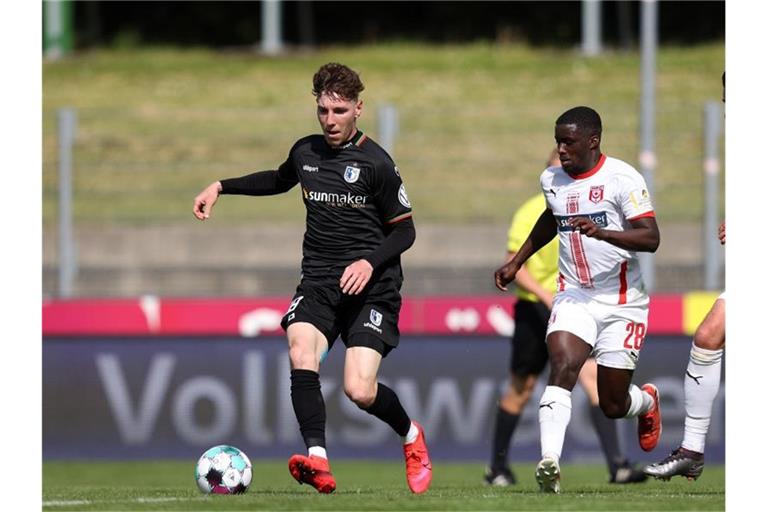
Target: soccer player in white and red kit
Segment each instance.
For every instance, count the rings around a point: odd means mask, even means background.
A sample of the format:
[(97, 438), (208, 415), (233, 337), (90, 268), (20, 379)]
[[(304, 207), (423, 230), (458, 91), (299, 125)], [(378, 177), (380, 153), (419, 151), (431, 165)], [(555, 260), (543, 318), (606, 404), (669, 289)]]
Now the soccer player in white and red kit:
[(551, 367), (549, 381), (541, 398), (539, 411), (542, 459), (537, 466), (536, 477), (542, 492), (560, 492), (560, 458), (571, 409), (571, 393), (583, 364), (592, 352), (598, 364), (598, 391), (600, 407), (609, 418), (638, 417), (639, 444), (646, 452), (654, 449), (662, 432), (658, 391), (653, 384), (645, 384), (641, 389), (631, 382), (646, 333), (649, 298), (644, 288), (636, 251), (654, 252), (658, 248), (660, 236), (649, 194), (642, 176), (629, 164), (602, 154), (600, 147), (602, 126), (599, 114), (589, 107), (579, 106), (566, 111), (556, 120), (555, 137), (561, 166), (548, 168), (542, 173), (541, 184), (547, 207), (514, 258), (495, 272), (495, 283), (503, 291), (528, 258), (558, 234), (560, 243), (558, 286), (547, 331), (547, 344)]

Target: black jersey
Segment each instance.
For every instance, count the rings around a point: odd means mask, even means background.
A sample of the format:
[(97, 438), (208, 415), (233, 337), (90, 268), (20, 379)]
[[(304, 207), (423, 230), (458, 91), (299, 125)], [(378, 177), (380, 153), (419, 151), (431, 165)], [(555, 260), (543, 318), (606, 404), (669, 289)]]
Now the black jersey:
[[(306, 209), (306, 230), (303, 242), (302, 274), (306, 278), (340, 276), (346, 266), (370, 253), (381, 244), (393, 224), (411, 216), (411, 207), (400, 174), (391, 157), (377, 144), (360, 131), (349, 141), (338, 148), (330, 147), (321, 135), (312, 135), (301, 139), (293, 145), (286, 160), (277, 171), (280, 181), (299, 184)], [(377, 273), (401, 275), (399, 256), (387, 262)]]

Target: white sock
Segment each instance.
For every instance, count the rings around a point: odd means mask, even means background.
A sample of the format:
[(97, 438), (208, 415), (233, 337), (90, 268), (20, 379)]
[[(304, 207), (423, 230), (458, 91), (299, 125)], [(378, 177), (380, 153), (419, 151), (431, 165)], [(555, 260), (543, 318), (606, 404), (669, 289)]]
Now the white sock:
[(320, 457), (327, 459), (327, 455), (326, 450), (324, 447), (318, 446), (313, 446), (308, 448), (308, 453), (311, 457), (312, 455)]
[(563, 388), (555, 386), (547, 386), (539, 402), (539, 415), (542, 458), (546, 456), (560, 458), (564, 442), (565, 433), (571, 417), (571, 392)]
[(647, 413), (654, 405), (654, 401), (652, 396), (632, 383), (629, 390), (630, 399), (630, 405), (625, 417), (626, 418), (635, 417)]
[(403, 441), (403, 444), (409, 444), (414, 442), (418, 436), (419, 431), (417, 426), (412, 422), (411, 422), (409, 430), (405, 437), (402, 437)]
[(694, 343), (692, 347), (684, 381), (685, 410), (686, 414), (684, 436), (682, 446), (686, 449), (702, 453), (704, 452), (705, 441), (711, 418), (712, 406), (720, 386), (722, 349), (718, 350), (710, 350), (698, 347)]

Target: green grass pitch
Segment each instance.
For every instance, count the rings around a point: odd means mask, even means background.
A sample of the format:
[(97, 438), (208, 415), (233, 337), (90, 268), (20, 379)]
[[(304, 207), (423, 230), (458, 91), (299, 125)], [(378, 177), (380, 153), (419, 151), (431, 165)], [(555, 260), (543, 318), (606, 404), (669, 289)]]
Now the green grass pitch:
[(122, 462), (49, 462), (43, 464), (43, 510), (471, 510), (714, 510), (725, 510), (725, 471), (723, 466), (707, 465), (700, 480), (693, 482), (677, 477), (668, 482), (650, 481), (642, 484), (622, 485), (608, 484), (604, 465), (563, 464), (562, 495), (544, 495), (539, 493), (533, 475), (535, 463), (513, 465), (519, 481), (518, 485), (508, 488), (489, 487), (482, 484), (483, 465), (479, 463), (451, 463), (435, 461), (432, 486), (426, 494), (415, 496), (407, 489), (402, 462), (333, 461), (332, 468), (337, 480), (337, 491), (331, 495), (320, 495), (311, 488), (298, 485), (289, 475), (285, 461), (254, 460), (254, 480), (247, 494), (235, 496), (203, 496), (194, 483), (194, 461)]

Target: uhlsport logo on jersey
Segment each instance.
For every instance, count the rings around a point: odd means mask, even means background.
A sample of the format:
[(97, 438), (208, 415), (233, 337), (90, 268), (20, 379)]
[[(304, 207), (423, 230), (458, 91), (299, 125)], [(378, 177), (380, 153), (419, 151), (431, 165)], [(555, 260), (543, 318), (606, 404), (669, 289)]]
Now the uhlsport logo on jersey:
[(370, 322), (365, 322), (362, 326), (370, 328), (381, 335), (382, 331), (380, 327), (383, 317), (381, 313), (374, 309), (371, 309), (369, 317)]
[(344, 178), (346, 182), (350, 183), (354, 183), (358, 180), (360, 173), (361, 169), (356, 167), (351, 166), (347, 166), (344, 173)]
[(398, 192), (398, 199), (400, 203), (404, 206), (408, 208), (411, 208), (411, 203), (410, 203), (403, 183), (401, 185)]
[(604, 196), (604, 185), (600, 185), (598, 186), (593, 186), (590, 188), (589, 199), (592, 202), (596, 204), (602, 201)]

